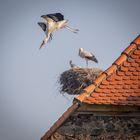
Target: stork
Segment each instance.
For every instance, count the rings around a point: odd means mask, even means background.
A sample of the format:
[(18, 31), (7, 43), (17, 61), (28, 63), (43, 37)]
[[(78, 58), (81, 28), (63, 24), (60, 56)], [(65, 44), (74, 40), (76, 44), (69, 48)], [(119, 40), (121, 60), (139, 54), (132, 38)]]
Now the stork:
[(88, 61), (90, 60), (95, 62), (98, 63), (98, 61), (94, 55), (90, 52), (86, 51), (82, 48), (79, 48), (79, 55), (80, 57), (85, 59), (86, 60), (86, 64), (88, 67)]
[(78, 68), (78, 66), (76, 66), (73, 62), (72, 64), (72, 60), (70, 60), (69, 63), (71, 68)]
[(43, 22), (38, 22), (39, 26), (42, 28), (46, 35), (45, 39), (43, 41), (40, 47), (40, 49), (45, 46), (48, 42), (48, 41), (52, 39), (52, 33), (58, 30), (63, 28), (67, 28), (69, 30), (74, 33), (76, 33), (80, 30), (72, 28), (67, 25), (68, 24), (68, 20), (65, 20), (63, 15), (60, 13), (54, 13), (52, 14), (42, 15), (41, 17), (47, 21), (47, 23)]

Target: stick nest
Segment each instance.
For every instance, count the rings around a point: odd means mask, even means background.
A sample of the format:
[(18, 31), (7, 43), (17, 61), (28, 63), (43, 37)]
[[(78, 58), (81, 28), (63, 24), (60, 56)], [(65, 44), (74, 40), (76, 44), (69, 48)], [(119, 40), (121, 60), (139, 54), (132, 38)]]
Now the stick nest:
[(98, 68), (74, 68), (63, 72), (60, 76), (58, 82), (60, 85), (60, 93), (65, 94), (63, 93), (67, 93), (71, 95), (76, 95), (81, 93), (83, 89), (93, 83), (93, 79), (94, 81), (102, 72), (102, 70)]

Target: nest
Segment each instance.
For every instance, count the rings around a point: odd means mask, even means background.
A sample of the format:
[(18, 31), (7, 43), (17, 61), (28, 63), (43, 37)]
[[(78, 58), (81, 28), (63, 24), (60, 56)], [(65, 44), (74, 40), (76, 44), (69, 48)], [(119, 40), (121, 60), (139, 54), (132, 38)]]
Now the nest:
[(73, 68), (71, 69), (66, 71), (61, 74), (58, 83), (59, 81), (60, 87), (60, 93), (63, 93), (61, 94), (67, 93), (71, 95), (76, 95), (81, 93), (83, 89), (93, 83), (93, 79), (94, 81), (102, 72), (102, 70), (98, 68)]

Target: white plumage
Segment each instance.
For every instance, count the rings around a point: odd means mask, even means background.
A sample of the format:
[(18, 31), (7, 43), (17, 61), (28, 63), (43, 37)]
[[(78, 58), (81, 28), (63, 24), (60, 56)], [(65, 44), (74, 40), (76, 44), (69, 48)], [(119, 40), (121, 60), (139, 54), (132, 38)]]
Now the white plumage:
[(52, 14), (42, 15), (41, 17), (47, 21), (47, 23), (45, 22), (38, 22), (39, 26), (42, 28), (46, 35), (46, 36), (41, 45), (40, 48), (44, 47), (48, 42), (51, 38), (52, 40), (52, 33), (60, 29), (65, 28), (66, 28), (74, 33), (76, 33), (80, 30), (76, 29), (74, 29), (70, 27), (67, 25), (68, 21), (69, 20), (65, 20), (63, 15), (60, 13), (56, 13)]
[(90, 52), (86, 51), (82, 48), (79, 48), (79, 55), (80, 57), (85, 59), (86, 61), (87, 67), (88, 65), (88, 61), (90, 60), (95, 62), (98, 63), (98, 61), (94, 55)]

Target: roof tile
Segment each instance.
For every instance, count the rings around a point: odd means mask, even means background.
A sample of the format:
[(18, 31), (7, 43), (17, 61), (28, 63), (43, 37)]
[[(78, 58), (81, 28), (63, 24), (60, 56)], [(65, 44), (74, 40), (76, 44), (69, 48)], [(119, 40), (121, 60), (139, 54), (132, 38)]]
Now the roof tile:
[(124, 71), (128, 71), (128, 67), (124, 66), (126, 67), (122, 66), (121, 66), (120, 70), (124, 72)]
[(140, 58), (139, 57), (138, 55), (133, 54), (132, 53), (131, 58), (136, 59)]
[(129, 76), (125, 76), (124, 74), (123, 79), (124, 80), (129, 80), (131, 78)]
[(115, 65), (113, 65), (110, 67), (105, 71), (103, 72), (108, 75), (109, 75), (116, 71), (117, 70), (117, 66)]
[(117, 71), (117, 75), (119, 76), (123, 76), (125, 74), (123, 72), (119, 71)]
[(138, 80), (138, 76), (131, 75), (130, 78), (130, 80), (134, 80), (132, 81)]
[(94, 83), (97, 85), (99, 85), (106, 76), (103, 72), (103, 74), (101, 76), (94, 80)]
[(123, 85), (123, 89), (130, 89), (130, 85), (125, 85), (127, 84)]
[(102, 85), (109, 85), (109, 82), (105, 80), (103, 82), (102, 80)]
[(124, 84), (129, 85), (133, 84), (133, 81), (131, 80), (126, 80), (125, 79)]
[(118, 85), (114, 85), (114, 89), (118, 89), (116, 90), (121, 89), (122, 89), (122, 86)]
[(106, 88), (107, 89), (103, 89), (105, 90), (101, 92), (103, 93), (110, 93), (110, 90)]
[(131, 76), (132, 74), (132, 72), (126, 71), (125, 74), (127, 76)]
[[(112, 90), (110, 89), (113, 89), (113, 85), (110, 85), (105, 88)], [(99, 89), (98, 87), (97, 89)]]
[(127, 59), (128, 64), (129, 63), (134, 63), (135, 61), (136, 60), (130, 57)]
[(134, 77), (135, 76), (139, 76), (140, 74), (140, 72), (133, 72)]
[(139, 51), (138, 49), (134, 51), (134, 55), (135, 53), (138, 57), (140, 54), (140, 49)]
[[(117, 89), (113, 88), (109, 91), (112, 93), (117, 93), (119, 91)], [(112, 94), (111, 95), (112, 97)]]
[(135, 96), (134, 91), (133, 89), (128, 89), (124, 91), (126, 92), (124, 93), (130, 93), (128, 95), (130, 96), (132, 92)]
[(114, 64), (119, 65), (121, 65), (125, 60), (126, 62), (127, 56), (125, 54), (122, 54), (114, 63)]
[(138, 89), (139, 88), (138, 85), (133, 85), (132, 83), (131, 88), (134, 89)]
[(140, 35), (138, 35), (136, 39), (130, 44), (133, 44), (134, 42), (134, 44), (139, 46), (140, 44)]
[(140, 59), (136, 59), (136, 62), (140, 64)]
[(125, 54), (129, 55), (130, 52), (134, 49), (135, 49), (135, 44), (130, 44), (130, 46), (126, 48), (123, 52)]
[(84, 89), (86, 92), (90, 92), (91, 90), (95, 89), (95, 85), (93, 84), (91, 84), (91, 85), (87, 87)]
[(133, 66), (129, 67), (129, 71), (131, 72), (136, 71), (136, 67), (131, 67)]
[(131, 66), (135, 67), (139, 67), (139, 64), (137, 63), (131, 63)]
[[(120, 76), (116, 76), (115, 79), (117, 81), (122, 81), (122, 77)], [(123, 72), (123, 74), (124, 74), (124, 73)]]
[(140, 71), (139, 67), (136, 67), (136, 71), (140, 72)]
[[(140, 93), (140, 86), (139, 89), (135, 89), (134, 92), (136, 93)], [(139, 95), (140, 97), (140, 94)]]
[[(129, 64), (126, 60), (122, 65), (126, 67), (129, 67), (130, 66), (130, 62)], [(133, 62), (134, 62), (134, 61), (133, 60)]]
[(102, 89), (106, 89), (106, 86), (104, 85), (100, 85), (99, 88)]

